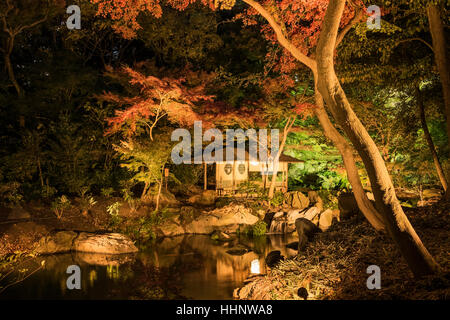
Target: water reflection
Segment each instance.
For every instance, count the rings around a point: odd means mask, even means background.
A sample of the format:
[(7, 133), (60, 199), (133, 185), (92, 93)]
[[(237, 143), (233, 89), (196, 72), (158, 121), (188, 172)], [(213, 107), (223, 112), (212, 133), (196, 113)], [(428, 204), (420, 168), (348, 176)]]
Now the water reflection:
[[(179, 299), (183, 298), (196, 299), (231, 299), (233, 290), (241, 285), (250, 274), (261, 274), (268, 271), (263, 259), (271, 250), (280, 250), (285, 257), (293, 256), (296, 251), (286, 248), (286, 244), (294, 240), (293, 236), (273, 235), (256, 239), (237, 238), (230, 242), (222, 243), (210, 240), (208, 236), (192, 235), (165, 239), (142, 246), (140, 253), (129, 255), (107, 255), (84, 253), (65, 254), (42, 257), (30, 263), (38, 264), (42, 259), (46, 260), (45, 268), (19, 284), (8, 289), (0, 297), (4, 299), (16, 298), (31, 299)], [(70, 290), (66, 289), (67, 267), (75, 263), (81, 267), (82, 284), (81, 290)], [(233, 255), (228, 252), (247, 252), (239, 255)]]

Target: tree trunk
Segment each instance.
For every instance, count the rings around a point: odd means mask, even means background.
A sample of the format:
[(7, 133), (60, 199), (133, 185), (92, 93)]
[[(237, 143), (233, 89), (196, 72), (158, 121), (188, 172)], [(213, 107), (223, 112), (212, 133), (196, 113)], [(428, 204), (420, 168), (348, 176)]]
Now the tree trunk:
[(352, 190), (357, 203), (358, 207), (370, 224), (378, 231), (384, 230), (384, 225), (383, 218), (373, 205), (373, 204), (368, 198), (363, 188), (358, 172), (353, 154), (353, 149), (332, 124), (324, 108), (323, 99), (316, 87), (315, 100), (316, 107), (314, 111), (324, 131), (325, 136), (328, 138), (339, 151), (342, 157), (347, 174), (348, 179), (352, 187)]
[(14, 87), (16, 91), (18, 96), (21, 97), (23, 94), (22, 90), (16, 79), (12, 65), (9, 52), (4, 54), (4, 59), (5, 67), (7, 71), (9, 78)]
[[(427, 8), (427, 13), (430, 31), (432, 38), (432, 44), (436, 63), (440, 76), (442, 86), (445, 108), (448, 140), (450, 144), (450, 72), (446, 48), (446, 42), (444, 29), (440, 14), (440, 9), (438, 5), (430, 4)], [(450, 191), (447, 189), (445, 196), (446, 200), (450, 200)]]
[[(305, 55), (297, 48), (285, 37), (281, 28), (276, 22), (272, 15), (260, 4), (252, 0), (243, 0), (265, 18), (273, 29), (276, 35), (278, 42), (300, 62), (312, 70), (315, 80), (316, 103), (317, 107), (315, 111), (324, 130), (325, 135), (333, 142), (340, 152), (343, 158), (344, 164), (346, 168), (349, 181), (351, 185), (359, 208), (364, 215), (376, 230), (382, 230), (384, 224), (380, 213), (374, 207), (366, 195), (364, 191), (360, 180), (351, 148), (346, 141), (333, 126), (328, 117), (323, 106), (323, 99), (317, 88), (317, 66), (316, 61)], [(345, 32), (341, 34), (343, 39)]]
[(278, 150), (277, 154), (274, 159), (273, 164), (272, 177), (268, 194), (268, 199), (272, 199), (274, 195), (277, 176), (278, 171), (276, 165), (277, 164), (278, 166), (278, 161), (282, 153), (286, 142), (287, 136), (293, 125), (295, 121), (295, 117), (292, 119), (289, 117), (283, 131), (283, 138)]
[(416, 98), (419, 109), (420, 119), (424, 134), (426, 140), (435, 165), (438, 176), (441, 183), (446, 193), (448, 189), (448, 184), (443, 170), (434, 144), (426, 122), (425, 109), (421, 93), (419, 88), (416, 88)]
[(324, 19), (317, 47), (318, 88), (337, 123), (341, 126), (360, 155), (368, 173), (377, 208), (383, 216), (383, 220), (389, 233), (397, 245), (413, 273), (417, 277), (434, 273), (440, 268), (423, 244), (407, 218), (395, 194), (395, 190), (382, 157), (376, 145), (352, 109), (335, 73), (334, 66), (334, 53), (339, 26), (346, 1), (342, 0), (330, 0)]
[(159, 209), (160, 200), (160, 196), (162, 188), (162, 179), (159, 183), (158, 194), (157, 192), (156, 203), (155, 210), (158, 211)]

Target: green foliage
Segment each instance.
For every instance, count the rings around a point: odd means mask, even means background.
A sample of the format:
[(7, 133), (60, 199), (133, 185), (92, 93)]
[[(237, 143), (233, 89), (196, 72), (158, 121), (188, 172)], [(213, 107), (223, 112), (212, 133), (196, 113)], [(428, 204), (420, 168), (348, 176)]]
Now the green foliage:
[(267, 230), (267, 224), (263, 221), (259, 221), (253, 225), (252, 230), (252, 235), (255, 236), (261, 236), (266, 234)]
[(257, 237), (265, 235), (267, 231), (267, 224), (263, 221), (259, 221), (252, 225), (245, 225), (243, 229), (239, 228), (238, 231), (239, 234), (245, 236), (250, 236)]
[(247, 197), (258, 198), (265, 198), (266, 196), (267, 191), (259, 185), (251, 181), (247, 181), (240, 183), (237, 187), (237, 188), (236, 192), (242, 195), (246, 195)]
[(133, 175), (130, 181), (136, 184), (141, 183), (147, 186), (158, 183), (160, 183), (163, 172), (163, 168), (169, 159), (171, 151), (171, 144), (169, 140), (170, 136), (168, 135), (159, 134), (155, 138), (155, 140), (150, 142), (146, 141), (138, 142), (137, 141), (129, 142), (122, 141), (120, 147), (119, 145), (115, 147), (116, 151), (119, 152), (122, 162), (121, 166), (127, 169)]
[(23, 198), (19, 191), (20, 185), (18, 182), (11, 182), (4, 184), (0, 184), (0, 203), (7, 206), (16, 206), (20, 204), (22, 202)]
[(107, 213), (109, 214), (110, 218), (110, 224), (113, 228), (117, 228), (121, 223), (122, 222), (122, 218), (119, 215), (119, 211), (122, 204), (119, 202), (114, 202), (114, 203), (108, 206), (107, 209)]
[(155, 211), (144, 217), (138, 218), (136, 222), (131, 225), (127, 227), (126, 233), (130, 235), (134, 239), (141, 241), (151, 240), (156, 238), (155, 227), (162, 224), (172, 217), (172, 214), (165, 208), (158, 211)]
[(286, 144), (287, 144), (285, 154), (304, 161), (304, 163), (295, 163), (289, 165), (289, 188), (296, 188), (300, 187), (314, 190), (327, 189), (336, 189), (349, 188), (349, 181), (335, 170), (342, 166), (342, 160), (337, 150), (333, 147), (326, 144), (322, 135), (318, 130), (315, 122), (309, 119), (304, 128), (304, 131), (300, 131), (289, 135)]
[(101, 195), (107, 198), (109, 198), (113, 195), (114, 191), (114, 189), (110, 187), (106, 188), (101, 188)]
[(80, 200), (79, 205), (82, 211), (82, 212), (86, 212), (92, 208), (97, 202), (92, 195), (88, 193), (89, 189), (88, 187), (83, 187), (79, 192)]
[(176, 165), (170, 165), (170, 181), (183, 186), (196, 185), (199, 181), (202, 176), (203, 170), (202, 165), (188, 164), (182, 164)]
[(274, 198), (270, 199), (270, 204), (273, 206), (277, 207), (283, 204), (284, 198), (284, 193), (280, 191), (276, 192), (275, 192), (273, 197)]
[(61, 219), (63, 214), (65, 210), (69, 209), (71, 206), (71, 201), (65, 195), (61, 195), (63, 196), (59, 197), (52, 202), (51, 207), (52, 210), (58, 219)]

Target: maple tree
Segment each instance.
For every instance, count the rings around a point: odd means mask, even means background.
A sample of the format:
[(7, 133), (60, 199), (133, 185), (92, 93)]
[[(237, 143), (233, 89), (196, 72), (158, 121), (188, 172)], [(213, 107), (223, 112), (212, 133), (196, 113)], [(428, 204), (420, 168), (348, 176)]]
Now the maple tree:
[(129, 77), (129, 84), (133, 87), (137, 87), (138, 91), (134, 96), (122, 96), (109, 92), (99, 96), (102, 100), (113, 102), (122, 108), (117, 110), (115, 116), (107, 119), (110, 128), (107, 132), (108, 134), (123, 131), (127, 137), (140, 134), (143, 129), (153, 142), (153, 131), (158, 122), (163, 118), (167, 118), (170, 122), (188, 126), (192, 125), (197, 120), (199, 120), (198, 114), (194, 111), (195, 107), (195, 103), (211, 101), (213, 97), (204, 93), (204, 85), (200, 85), (193, 87), (185, 86), (186, 78), (179, 78), (175, 79), (166, 77), (160, 78), (153, 76), (148, 76), (129, 67), (123, 67), (117, 75), (112, 69), (109, 73), (112, 77), (122, 76)]
[[(158, 133), (158, 139), (154, 139), (154, 129), (163, 118), (167, 118), (169, 122), (187, 126), (191, 126), (199, 118), (195, 110), (195, 103), (211, 101), (213, 97), (204, 93), (204, 85), (190, 87), (186, 86), (186, 78), (175, 78), (149, 76), (129, 67), (123, 67), (118, 73), (110, 68), (108, 72), (111, 77), (121, 80), (127, 79), (129, 85), (137, 90), (129, 96), (119, 95), (110, 92), (102, 94), (99, 99), (116, 104), (119, 108), (115, 112), (115, 116), (108, 118), (109, 128), (106, 133), (111, 134), (120, 132), (127, 138), (113, 148), (122, 155), (120, 156), (125, 162), (121, 165), (134, 173), (132, 180), (137, 183), (144, 182), (144, 187), (141, 195), (141, 199), (147, 196), (152, 184), (157, 184), (156, 205), (156, 210), (159, 209), (160, 196), (162, 188), (162, 181), (164, 168), (170, 156), (171, 144), (167, 140), (168, 134)], [(148, 135), (150, 141), (143, 137)], [(140, 63), (137, 67), (144, 65)]]

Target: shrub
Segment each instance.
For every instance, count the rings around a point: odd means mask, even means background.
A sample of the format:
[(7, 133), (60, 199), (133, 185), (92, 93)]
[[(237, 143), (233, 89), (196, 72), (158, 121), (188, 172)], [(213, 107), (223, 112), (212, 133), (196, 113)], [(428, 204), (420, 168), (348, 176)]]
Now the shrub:
[(113, 228), (117, 226), (121, 223), (122, 220), (120, 216), (119, 215), (119, 211), (120, 207), (122, 204), (118, 202), (114, 202), (114, 203), (107, 207), (107, 212), (110, 216), (111, 219), (110, 223)]
[(284, 193), (280, 191), (275, 193), (272, 199), (270, 201), (271, 205), (275, 206), (276, 207), (281, 206), (284, 200)]
[(108, 188), (102, 188), (101, 191), (101, 195), (105, 197), (110, 198), (114, 192), (114, 189), (110, 187)]
[(53, 201), (51, 207), (53, 211), (58, 219), (61, 219), (64, 212), (64, 210), (68, 209), (71, 207), (71, 203), (69, 199), (64, 195), (61, 196)]

